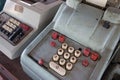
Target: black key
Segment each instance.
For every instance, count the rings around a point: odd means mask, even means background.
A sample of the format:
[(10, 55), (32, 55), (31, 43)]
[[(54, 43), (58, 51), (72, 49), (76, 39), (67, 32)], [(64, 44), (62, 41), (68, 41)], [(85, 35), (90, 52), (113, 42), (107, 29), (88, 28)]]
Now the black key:
[(17, 36), (18, 35), (23, 31), (22, 28), (19, 27), (15, 30), (17, 31), (12, 32), (14, 33), (9, 37), (9, 40), (13, 41)]

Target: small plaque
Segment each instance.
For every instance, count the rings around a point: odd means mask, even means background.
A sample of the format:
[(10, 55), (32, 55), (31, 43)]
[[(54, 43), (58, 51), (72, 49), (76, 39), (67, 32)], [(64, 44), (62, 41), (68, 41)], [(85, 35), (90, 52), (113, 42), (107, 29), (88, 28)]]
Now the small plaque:
[(22, 7), (24, 6), (19, 5), (15, 5), (15, 6), (14, 10), (18, 12), (23, 13), (24, 8)]

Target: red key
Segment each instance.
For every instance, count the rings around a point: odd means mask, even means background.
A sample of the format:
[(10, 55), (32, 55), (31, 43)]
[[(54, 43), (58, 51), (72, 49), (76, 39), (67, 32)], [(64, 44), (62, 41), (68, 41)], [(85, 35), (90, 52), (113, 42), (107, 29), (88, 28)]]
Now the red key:
[(53, 32), (52, 34), (52, 38), (56, 40), (58, 37), (58, 33), (57, 32)]
[(44, 60), (42, 59), (41, 59), (37, 62), (41, 65), (45, 64), (44, 63)]
[(99, 54), (95, 52), (92, 52), (91, 56), (89, 57), (94, 61), (95, 61), (99, 58)]
[(20, 25), (22, 28), (23, 29), (26, 31), (27, 31), (31, 28), (30, 27), (26, 25), (21, 23)]
[(87, 67), (89, 64), (88, 60), (83, 60), (82, 63), (83, 66)]
[(56, 42), (52, 41), (51, 43), (50, 41), (50, 46), (55, 47), (56, 46)]
[(88, 57), (90, 54), (90, 49), (89, 48), (85, 48), (83, 51), (83, 54)]
[(65, 37), (66, 36), (62, 35), (60, 36), (59, 37), (59, 42), (63, 43), (65, 41)]

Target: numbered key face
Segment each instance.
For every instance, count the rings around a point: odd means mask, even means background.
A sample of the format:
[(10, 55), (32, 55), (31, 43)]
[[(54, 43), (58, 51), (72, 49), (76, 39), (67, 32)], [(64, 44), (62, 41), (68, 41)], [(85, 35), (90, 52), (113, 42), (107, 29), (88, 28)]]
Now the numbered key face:
[(63, 66), (64, 64), (65, 66), (66, 60), (64, 59), (60, 59), (59, 62), (59, 64)]
[(53, 57), (53, 61), (58, 61), (59, 59), (59, 57), (56, 53)]
[(81, 53), (82, 54), (80, 50), (75, 50), (74, 54), (76, 58), (77, 57), (80, 57)]
[(73, 53), (74, 51), (74, 47), (68, 47), (68, 51), (69, 53)]
[(69, 70), (71, 70), (73, 68), (73, 64), (69, 62), (66, 64), (66, 69)]
[(64, 58), (67, 59), (71, 58), (70, 57), (70, 53), (66, 52), (64, 54)]
[(67, 49), (68, 45), (67, 43), (63, 43), (62, 46), (63, 49)]
[(70, 62), (74, 64), (76, 63), (77, 59), (75, 56), (73, 56), (70, 58)]
[(61, 48), (59, 49), (58, 50), (58, 55), (62, 55), (64, 52), (65, 51)]

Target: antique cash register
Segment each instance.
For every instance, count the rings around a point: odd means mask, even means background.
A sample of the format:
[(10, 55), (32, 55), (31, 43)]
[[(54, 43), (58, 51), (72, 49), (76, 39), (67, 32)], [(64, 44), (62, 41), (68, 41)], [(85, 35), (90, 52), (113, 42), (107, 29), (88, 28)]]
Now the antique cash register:
[(120, 38), (120, 11), (119, 6), (120, 8), (119, 0), (67, 0), (65, 1), (67, 2), (62, 4), (52, 22), (37, 36), (23, 52), (21, 58), (21, 64), (23, 68), (23, 69), (32, 79), (37, 80), (101, 80), (101, 78), (105, 70), (109, 64), (115, 48)]
[(62, 2), (61, 0), (7, 0), (4, 8), (0, 15), (0, 51), (1, 51), (7, 56), (11, 59), (17, 58), (21, 54), (23, 50), (37, 35), (39, 33), (50, 23), (56, 12), (58, 8)]

